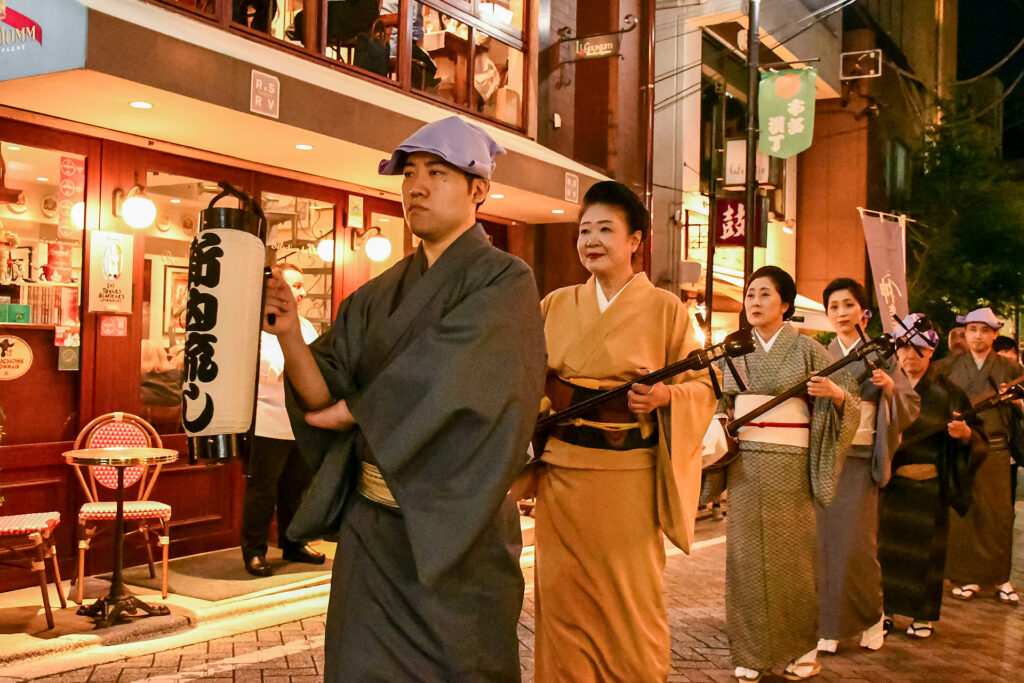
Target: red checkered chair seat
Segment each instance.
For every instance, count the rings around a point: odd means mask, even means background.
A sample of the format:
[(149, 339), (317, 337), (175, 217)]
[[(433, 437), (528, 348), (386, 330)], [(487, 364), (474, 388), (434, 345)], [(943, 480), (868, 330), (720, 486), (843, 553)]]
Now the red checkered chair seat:
[(8, 536), (23, 535), (45, 531), (52, 531), (60, 521), (60, 512), (44, 512), (18, 515), (0, 516), (0, 536)]
[[(171, 516), (171, 505), (154, 501), (125, 501), (123, 511), (124, 519), (155, 519), (168, 520)], [(116, 501), (104, 501), (83, 504), (79, 512), (79, 518), (87, 520), (114, 520), (116, 516)]]
[[(123, 447), (150, 447), (150, 440), (148, 436), (143, 430), (133, 423), (114, 421), (102, 425), (94, 430), (86, 444), (86, 448)], [(109, 466), (94, 466), (91, 471), (97, 482), (110, 489), (117, 489), (118, 468)], [(137, 482), (144, 472), (144, 467), (139, 466), (124, 468), (124, 487), (130, 487)]]

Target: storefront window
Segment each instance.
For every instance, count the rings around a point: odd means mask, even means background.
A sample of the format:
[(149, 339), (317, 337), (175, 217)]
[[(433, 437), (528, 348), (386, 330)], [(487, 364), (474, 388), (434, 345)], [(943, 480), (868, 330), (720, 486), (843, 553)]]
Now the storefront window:
[(405, 238), (405, 224), (403, 218), (396, 216), (373, 212), (370, 217), (370, 227), (379, 229), (381, 236), (387, 239), (391, 246), (389, 256), (381, 261), (370, 260), (370, 278), (376, 277), (381, 274), (398, 262), (404, 257), (402, 246)]
[(331, 322), (334, 246), (334, 205), (328, 202), (267, 192), (261, 194), (261, 203), (269, 224), (268, 249), (271, 253), (269, 261), (278, 265), (289, 263), (302, 269), (305, 295), (299, 306), (299, 314), (311, 322), (319, 333), (327, 332)]
[(490, 1), (478, 0), (476, 14), (481, 19), (493, 25), (508, 29), (514, 34), (521, 34), (524, 24), (524, 0), (496, 0)]
[[(80, 336), (83, 232), (85, 217), (86, 159), (81, 156), (0, 140), (0, 238), (0, 408), (6, 415), (5, 444), (53, 441), (73, 435), (78, 409), (81, 340)], [(45, 405), (40, 405), (41, 388), (46, 386)]]
[(436, 96), (446, 101), (468, 106), (468, 65), (470, 57), (469, 27), (439, 10), (415, 1), (414, 6), (414, 24), (422, 23), (422, 39), (414, 41), (412, 53), (412, 87)]
[(216, 12), (216, 0), (163, 0), (170, 4), (198, 11), (204, 14), (213, 16)]
[[(150, 226), (135, 231), (135, 239), (145, 239), (145, 255), (143, 289), (141, 375), (140, 393), (141, 415), (162, 434), (181, 433), (181, 385), (184, 356), (185, 306), (188, 288), (188, 255), (191, 242), (199, 227), (200, 213), (220, 191), (216, 182), (151, 170), (147, 173), (146, 195), (156, 206), (156, 218)], [(219, 201), (217, 206), (238, 206), (227, 199)]]
[(480, 114), (514, 126), (520, 126), (522, 122), (522, 97), (524, 77), (524, 61), (522, 52), (477, 30), (475, 34), (476, 47), (473, 72), (474, 100), (474, 109)]

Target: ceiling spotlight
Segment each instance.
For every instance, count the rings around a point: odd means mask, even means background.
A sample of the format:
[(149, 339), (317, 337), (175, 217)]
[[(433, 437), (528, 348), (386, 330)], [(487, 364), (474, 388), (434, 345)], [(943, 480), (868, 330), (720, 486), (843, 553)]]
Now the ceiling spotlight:
[(44, 177), (38, 177), (35, 179), (39, 182), (48, 182), (49, 180), (48, 178)]
[(170, 203), (175, 204), (179, 204), (181, 203), (181, 199), (176, 198), (172, 198), (171, 200), (170, 198)]
[(551, 212), (553, 214), (564, 214), (566, 210), (560, 209), (552, 209)]
[(296, 144), (295, 147), (298, 150), (312, 150), (314, 146), (307, 144)]
[(131, 107), (138, 109), (150, 109), (154, 107), (151, 103), (143, 101), (133, 101), (129, 103)]
[(12, 151), (18, 151), (22, 148), (16, 145), (9, 145), (7, 148)]

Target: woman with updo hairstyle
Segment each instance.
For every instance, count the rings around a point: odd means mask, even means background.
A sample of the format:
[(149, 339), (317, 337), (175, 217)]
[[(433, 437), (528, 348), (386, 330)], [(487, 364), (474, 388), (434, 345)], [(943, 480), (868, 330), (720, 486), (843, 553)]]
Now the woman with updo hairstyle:
[(831, 364), (827, 351), (817, 342), (798, 333), (788, 322), (795, 310), (796, 286), (791, 276), (779, 267), (766, 266), (753, 271), (744, 290), (744, 312), (755, 340), (754, 351), (734, 362), (747, 387), (741, 391), (731, 373), (725, 373), (719, 410), (721, 421), (738, 418), (805, 380), (807, 396), (790, 398), (737, 431), (739, 454), (726, 468), (728, 491), (726, 589), (727, 630), (737, 680), (756, 681), (771, 670), (784, 667), (782, 676), (792, 681), (811, 677), (821, 672), (816, 653), (818, 610), (816, 596), (817, 537), (814, 506), (831, 504), (842, 464), (859, 422), (859, 395), (854, 378), (841, 372), (828, 377), (807, 377)]
[[(895, 356), (883, 361), (874, 359), (874, 368), (862, 360), (852, 361), (845, 369), (850, 375), (860, 379), (860, 422), (851, 447), (847, 452), (833, 502), (829, 507), (817, 506), (818, 546), (819, 652), (835, 653), (840, 640), (858, 636), (862, 647), (873, 651), (883, 646), (886, 633), (882, 591), (882, 575), (877, 553), (879, 489), (889, 481), (892, 459), (900, 443), (900, 434), (912, 424), (920, 412), (921, 400), (906, 375), (897, 365)], [(863, 344), (861, 335), (871, 315), (866, 291), (860, 283), (850, 278), (836, 278), (824, 288), (823, 301), (829, 321), (837, 335), (826, 348), (833, 360), (844, 358)]]
[[(651, 385), (634, 384), (627, 396), (556, 428), (546, 443), (537, 475), (535, 592), (536, 612), (535, 680), (539, 683), (558, 681), (591, 682), (604, 681), (663, 682), (670, 673), (670, 635), (663, 598), (664, 536), (687, 552), (692, 545), (701, 474), (701, 440), (714, 411), (714, 395), (706, 372), (693, 372)], [(686, 308), (677, 296), (653, 286), (640, 266), (640, 250), (649, 230), (648, 211), (633, 192), (623, 184), (609, 181), (595, 184), (584, 197), (576, 240), (580, 260), (591, 276), (586, 283), (552, 291), (542, 302), (550, 377), (572, 395), (572, 404), (683, 359), (700, 346)]]

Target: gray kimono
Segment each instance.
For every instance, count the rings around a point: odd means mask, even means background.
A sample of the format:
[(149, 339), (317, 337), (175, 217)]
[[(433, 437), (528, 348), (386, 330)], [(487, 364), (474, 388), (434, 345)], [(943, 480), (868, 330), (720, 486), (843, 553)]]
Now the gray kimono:
[[(999, 585), (1009, 580), (1012, 554), (1014, 511), (1011, 494), (1009, 438), (1010, 434), (1010, 411), (1016, 407), (1003, 406), (983, 411), (980, 415), (989, 451), (975, 473), (972, 503), (965, 516), (953, 515), (950, 520), (949, 539), (945, 577), (958, 584)], [(1021, 366), (991, 351), (979, 370), (971, 352), (965, 352), (941, 360), (935, 365), (938, 371), (965, 392), (972, 403), (995, 391), (1000, 384), (1010, 382), (1022, 374)]]
[[(829, 506), (816, 505), (818, 532), (818, 570), (819, 636), (824, 639), (837, 640), (857, 635), (881, 619), (883, 609), (880, 566), (877, 558), (878, 492), (890, 479), (892, 458), (899, 444), (901, 432), (916, 419), (920, 411), (920, 398), (904, 373), (891, 358), (883, 362), (883, 368), (894, 380), (894, 393), (891, 401), (885, 398), (881, 389), (870, 381), (871, 368), (862, 360), (853, 361), (845, 368), (853, 377), (864, 378), (859, 385), (863, 409), (866, 402), (877, 406), (872, 444), (852, 445), (847, 453), (834, 500)], [(833, 340), (826, 349), (835, 361), (844, 356), (838, 340)], [(851, 353), (863, 344), (858, 341)]]
[[(333, 328), (310, 346), (333, 397), (346, 399), (358, 426), (346, 432), (329, 432), (308, 426), (290, 395), (288, 407), (297, 442), (317, 474), (287, 534), (301, 540), (317, 533), (339, 533), (327, 619), (325, 677), (327, 681), (416, 680), (519, 681), (517, 624), (525, 588), (518, 560), (521, 543), (517, 510), (506, 494), (524, 464), (543, 389), (546, 365), (539, 300), (532, 273), (524, 262), (491, 246), (479, 224), (455, 240), (429, 269), (421, 249), (362, 287), (341, 303)], [(354, 489), (361, 460), (377, 467), (400, 508), (375, 503)]]
[[(826, 505), (833, 500), (843, 461), (859, 421), (860, 399), (855, 380), (842, 370), (830, 378), (846, 392), (845, 405), (839, 410), (830, 398), (807, 399), (812, 413), (807, 447), (743, 440), (739, 442), (740, 455), (727, 467), (729, 506), (727, 522), (726, 599), (727, 628), (733, 664), (762, 671), (783, 665), (815, 647), (818, 615), (815, 583), (817, 544), (814, 517), (814, 503)], [(748, 387), (741, 392), (730, 372), (724, 375), (720, 413), (733, 408), (738, 394), (777, 395), (830, 364), (828, 354), (820, 344), (785, 324), (768, 352), (756, 341), (754, 351), (735, 362)]]

